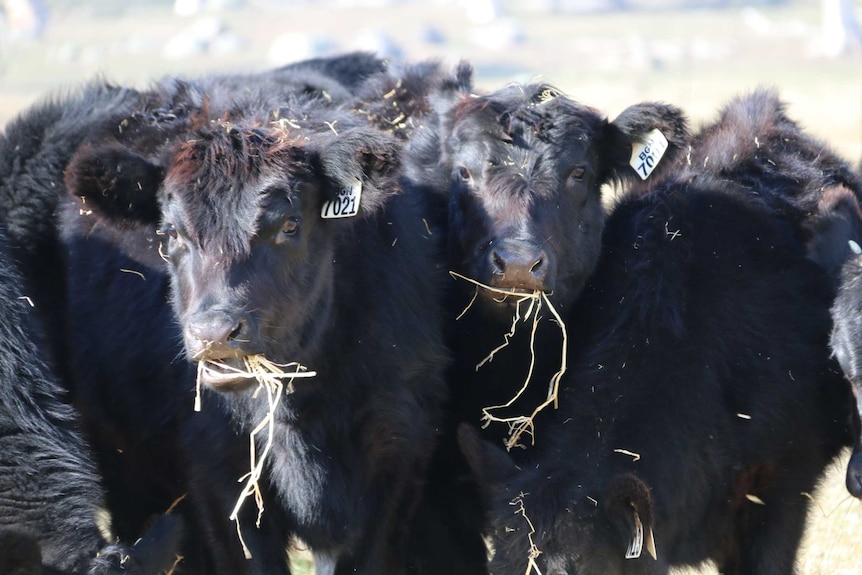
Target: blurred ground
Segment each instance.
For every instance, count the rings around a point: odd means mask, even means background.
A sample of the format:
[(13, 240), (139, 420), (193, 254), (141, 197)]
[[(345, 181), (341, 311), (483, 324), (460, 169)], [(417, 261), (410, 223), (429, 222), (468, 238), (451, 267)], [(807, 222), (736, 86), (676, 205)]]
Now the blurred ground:
[[(501, 11), (478, 10), (487, 3), (476, 0), (409, 2), (374, 0), (285, 2), (276, 0), (208, 0), (222, 7), (184, 16), (175, 15), (171, 1), (45, 0), (49, 15), (40, 37), (26, 38), (0, 26), (0, 126), (40, 97), (70, 88), (100, 73), (114, 82), (145, 86), (151, 79), (170, 74), (197, 75), (215, 71), (258, 70), (297, 59), (358, 48), (378, 50), (386, 55), (411, 59), (434, 58), (453, 63), (463, 57), (474, 63), (480, 88), (493, 88), (510, 81), (540, 78), (613, 117), (629, 104), (654, 98), (682, 106), (696, 123), (712, 119), (726, 100), (760, 85), (775, 86), (788, 104), (790, 116), (856, 164), (862, 157), (862, 54), (828, 58), (823, 55), (820, 3), (809, 0), (751, 6), (734, 0), (711, 2), (730, 6), (723, 9), (672, 10), (683, 2), (648, 0), (629, 2), (642, 9), (617, 13), (595, 13), (584, 9), (601, 1), (510, 0)], [(842, 462), (816, 498), (808, 542), (800, 561), (800, 575), (862, 574), (862, 505), (845, 494)], [(301, 553), (298, 574), (309, 571), (308, 562)], [(184, 1), (187, 13), (197, 2)], [(862, 2), (856, 1), (857, 10), (862, 16)]]
[[(695, 120), (711, 119), (717, 107), (731, 97), (759, 85), (776, 86), (802, 124), (853, 160), (862, 158), (862, 56), (818, 58), (822, 39), (820, 3), (809, 0), (752, 7), (729, 1), (730, 8), (681, 11), (652, 8), (673, 3), (643, 0), (644, 10), (602, 14), (547, 10), (550, 1), (512, 0), (490, 21), (463, 6), (484, 4), (476, 0), (409, 2), (374, 0), (291, 2), (272, 0), (210, 2), (229, 7), (183, 17), (173, 14), (171, 1), (55, 0), (45, 2), (51, 10), (41, 40), (13, 42), (0, 36), (0, 125), (45, 92), (76, 84), (99, 73), (117, 82), (143, 85), (152, 78), (168, 74), (199, 74), (214, 71), (257, 69), (318, 54), (361, 47), (410, 58), (469, 59), (476, 67), (480, 87), (494, 87), (508, 81), (541, 77), (612, 116), (632, 102), (658, 98), (683, 106)], [(590, 2), (557, 2), (557, 6), (586, 5)]]

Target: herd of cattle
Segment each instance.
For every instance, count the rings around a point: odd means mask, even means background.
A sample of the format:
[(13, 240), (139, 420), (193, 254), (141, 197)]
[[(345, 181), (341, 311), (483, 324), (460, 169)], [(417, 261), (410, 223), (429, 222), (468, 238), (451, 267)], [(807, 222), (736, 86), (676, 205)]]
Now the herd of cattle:
[[(7, 125), (0, 139), (0, 565), (3, 574), (289, 574), (287, 548), (296, 537), (308, 545), (318, 574), (651, 574), (712, 560), (723, 574), (792, 574), (812, 495), (827, 468), (848, 447), (847, 489), (862, 498), (862, 433), (856, 399), (862, 391), (862, 255), (862, 175), (792, 121), (774, 91), (759, 90), (728, 103), (716, 122), (692, 134), (682, 110), (659, 102), (633, 104), (612, 121), (545, 84), (510, 85), (488, 94), (475, 90), (470, 65), (391, 64), (365, 52), (306, 61), (264, 73), (164, 79), (143, 90), (96, 81), (28, 109)], [(287, 395), (273, 408), (243, 366), (255, 355), (315, 372), (289, 382)], [(256, 498), (230, 519), (250, 466), (249, 434), (269, 417), (273, 426), (254, 440), (268, 454)], [(606, 183), (624, 191), (610, 209), (601, 200)]]

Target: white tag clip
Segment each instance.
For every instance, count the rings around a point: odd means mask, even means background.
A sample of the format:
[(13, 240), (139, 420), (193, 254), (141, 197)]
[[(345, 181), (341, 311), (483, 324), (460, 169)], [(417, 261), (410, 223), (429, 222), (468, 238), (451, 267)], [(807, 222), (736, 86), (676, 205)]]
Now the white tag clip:
[(631, 166), (643, 180), (647, 179), (660, 162), (668, 147), (668, 141), (659, 129), (656, 128), (649, 132), (642, 141), (635, 142), (632, 147), (632, 155), (630, 161)]
[(355, 216), (358, 212), (362, 188), (362, 181), (356, 178), (350, 188), (344, 188), (339, 191), (337, 198), (324, 203), (321, 212), (321, 217), (325, 219), (329, 219), (349, 217)]
[(655, 560), (657, 560), (657, 553), (655, 545), (654, 536), (651, 528), (649, 528), (646, 538), (644, 536), (644, 529), (637, 510), (633, 507), (633, 512), (635, 524), (635, 529), (633, 538), (628, 547), (625, 556), (626, 559), (634, 559), (640, 557), (645, 545), (649, 555)]

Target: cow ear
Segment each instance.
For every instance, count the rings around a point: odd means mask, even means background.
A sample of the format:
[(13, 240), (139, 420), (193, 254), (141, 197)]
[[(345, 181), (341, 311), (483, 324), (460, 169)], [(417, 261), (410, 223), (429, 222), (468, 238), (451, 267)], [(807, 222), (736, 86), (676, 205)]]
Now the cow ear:
[(628, 107), (613, 121), (605, 125), (600, 151), (604, 164), (604, 181), (608, 183), (614, 182), (622, 184), (645, 180), (652, 182), (660, 180), (677, 162), (688, 146), (689, 136), (687, 119), (681, 110), (671, 105), (661, 103), (645, 102)]
[(824, 188), (816, 213), (804, 223), (809, 233), (809, 239), (807, 245), (808, 257), (828, 273), (835, 283), (839, 282), (842, 268), (847, 260), (859, 254), (856, 250), (862, 243), (862, 212), (858, 199), (852, 190), (840, 184)]
[(72, 195), (81, 198), (89, 209), (93, 209), (110, 218), (129, 220), (150, 224), (159, 222), (160, 214), (157, 193), (164, 175), (162, 168), (118, 145), (97, 147), (84, 144), (73, 157), (66, 169), (64, 176), (67, 192)]
[(620, 539), (620, 552), (628, 559), (634, 559), (646, 554), (653, 559), (657, 559), (654, 531), (654, 509), (649, 487), (633, 473), (624, 473), (616, 476), (611, 480), (605, 490), (604, 507), (610, 521), (619, 533)]
[(435, 110), (439, 114), (448, 112), (455, 104), (465, 98), (469, 98), (473, 88), (473, 70), (472, 65), (465, 61), (460, 61), (451, 72), (449, 75), (442, 76), (438, 84), (432, 92), (430, 97), (432, 105)]
[(345, 193), (357, 195), (357, 212), (350, 215), (366, 216), (378, 211), (385, 203), (388, 198), (398, 192), (401, 163), (401, 146), (395, 138), (377, 130), (356, 129), (342, 133), (332, 140), (321, 152), (320, 159), (324, 176), (331, 184), (326, 191), (324, 202), (332, 202)]
[(468, 463), (474, 478), (478, 485), (482, 498), (489, 505), (494, 499), (495, 492), (502, 488), (507, 481), (515, 476), (520, 470), (509, 455), (501, 448), (481, 438), (475, 428), (463, 422), (458, 429), (458, 441), (460, 449)]

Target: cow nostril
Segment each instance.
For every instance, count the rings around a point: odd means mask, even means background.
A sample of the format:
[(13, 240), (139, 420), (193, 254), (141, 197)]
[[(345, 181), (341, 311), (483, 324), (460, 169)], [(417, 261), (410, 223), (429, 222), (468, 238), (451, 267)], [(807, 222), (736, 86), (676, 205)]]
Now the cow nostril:
[(544, 257), (539, 257), (533, 264), (531, 268), (530, 267), (530, 272), (534, 275), (539, 275), (544, 273)]
[(240, 337), (242, 336), (244, 324), (241, 320), (228, 335), (227, 340), (228, 342), (235, 341), (240, 341)]
[(201, 314), (191, 319), (188, 327), (188, 331), (191, 337), (199, 346), (203, 346), (208, 350), (213, 350), (225, 345), (239, 343), (241, 338), (247, 338), (248, 330), (245, 322), (242, 318), (231, 317), (227, 314), (217, 312)]
[(848, 463), (846, 478), (846, 488), (852, 496), (862, 499), (862, 452), (856, 447)]
[(506, 263), (504, 259), (500, 257), (500, 256), (495, 250), (492, 254), (492, 260), (495, 268), (494, 272), (498, 274), (504, 274), (506, 270)]

